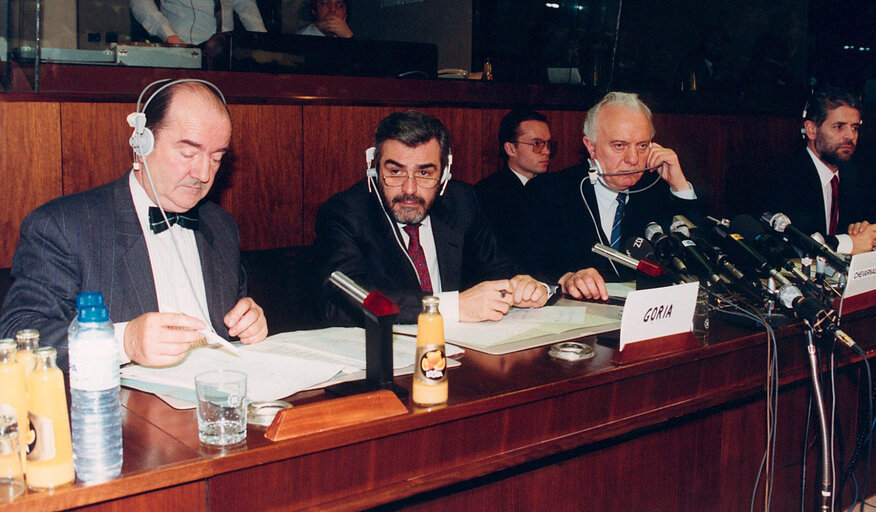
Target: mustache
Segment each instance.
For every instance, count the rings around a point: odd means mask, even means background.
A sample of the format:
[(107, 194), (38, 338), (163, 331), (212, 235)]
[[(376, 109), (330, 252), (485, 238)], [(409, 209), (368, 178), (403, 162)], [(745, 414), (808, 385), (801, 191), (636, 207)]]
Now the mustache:
[(392, 199), (392, 204), (394, 205), (403, 202), (415, 202), (421, 206), (425, 206), (426, 200), (421, 197), (414, 194), (403, 194)]

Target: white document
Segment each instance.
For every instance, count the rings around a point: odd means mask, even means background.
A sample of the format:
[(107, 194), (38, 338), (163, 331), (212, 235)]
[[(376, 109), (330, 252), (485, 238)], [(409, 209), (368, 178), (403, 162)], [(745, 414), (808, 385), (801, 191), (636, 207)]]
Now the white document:
[[(513, 308), (500, 322), (458, 323), (445, 322), (445, 339), (449, 343), (491, 354), (497, 355), (613, 330), (619, 328), (620, 306), (580, 302), (562, 299), (558, 304), (538, 309), (521, 309)], [(417, 325), (395, 325), (393, 331), (410, 335), (416, 335)]]
[(852, 256), (851, 263), (850, 262), (847, 284), (843, 294), (844, 299), (876, 289), (876, 252), (872, 251)]
[(687, 283), (678, 285), (631, 292), (626, 299), (621, 324), (619, 350), (623, 350), (625, 344), (691, 331), (693, 316), (696, 304), (699, 283)]
[(186, 390), (194, 391), (194, 377), (204, 371), (225, 369), (240, 371), (247, 374), (247, 395), (250, 401), (264, 401), (275, 400), (289, 396), (320, 382), (330, 379), (343, 370), (344, 366), (339, 363), (314, 360), (298, 357), (261, 352), (250, 350), (251, 346), (240, 346), (238, 357), (221, 349), (208, 346), (192, 349), (182, 362), (173, 366), (158, 368), (150, 368), (137, 365), (124, 366), (121, 370), (122, 379)]
[(636, 286), (635, 282), (614, 282), (605, 284), (610, 298), (617, 299), (626, 299), (629, 293), (636, 290)]

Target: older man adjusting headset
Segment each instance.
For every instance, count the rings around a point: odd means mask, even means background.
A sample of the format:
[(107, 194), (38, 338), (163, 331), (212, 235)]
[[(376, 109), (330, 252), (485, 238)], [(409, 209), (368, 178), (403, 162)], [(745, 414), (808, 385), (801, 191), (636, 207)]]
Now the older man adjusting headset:
[(557, 280), (565, 292), (576, 298), (608, 299), (605, 280), (629, 279), (633, 276), (623, 268), (617, 268), (590, 251), (596, 242), (618, 249), (628, 238), (643, 236), (646, 224), (653, 221), (667, 227), (675, 213), (698, 219), (699, 207), (695, 192), (685, 176), (675, 152), (652, 141), (655, 133), (649, 108), (633, 93), (610, 92), (588, 112), (584, 125), (583, 142), (589, 154), (588, 165), (575, 166), (556, 173), (549, 173), (532, 183), (530, 194), (533, 215), (528, 229), (538, 241), (533, 247), (538, 251), (544, 275)]
[[(479, 206), (472, 187), (450, 179), (450, 136), (443, 124), (433, 117), (414, 111), (394, 113), (381, 121), (376, 130), (374, 147), (368, 151), (368, 170), (365, 180), (332, 197), (319, 209), (316, 224), (317, 277), (321, 285), (333, 271), (339, 270), (369, 290), (379, 290), (395, 301), (400, 309), (398, 322), (415, 323), (424, 294), (437, 295), (441, 300), (441, 310), (447, 320), (469, 321), (500, 320), (510, 307), (541, 307), (549, 297), (547, 287), (527, 275), (520, 275), (518, 267), (500, 254), (492, 231)], [(331, 324), (356, 326), (362, 322), (357, 310), (331, 286), (320, 286), (324, 315)]]

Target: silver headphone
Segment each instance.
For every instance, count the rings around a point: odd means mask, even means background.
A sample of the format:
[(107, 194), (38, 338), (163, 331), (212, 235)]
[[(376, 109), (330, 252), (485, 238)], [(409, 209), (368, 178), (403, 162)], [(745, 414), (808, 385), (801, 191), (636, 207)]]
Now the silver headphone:
[[(219, 88), (214, 84), (204, 80), (187, 78), (185, 79), (162, 79), (151, 83), (142, 90), (138, 98), (136, 111), (127, 116), (127, 124), (134, 129), (130, 138), (129, 143), (135, 154), (144, 157), (153, 151), (155, 144), (154, 132), (146, 126), (147, 122), (145, 111), (155, 96), (162, 91), (167, 88), (180, 83), (191, 82), (201, 83), (210, 87), (217, 93), (223, 103), (227, 105), (226, 99)], [(153, 92), (143, 104), (142, 101), (145, 94), (156, 85), (164, 83)], [(135, 160), (134, 169), (139, 167)]]
[[(365, 151), (366, 161), (366, 176), (369, 193), (372, 189), (372, 181), (374, 181), (375, 183), (374, 187), (376, 188), (376, 181), (378, 178), (378, 172), (374, 162), (376, 148), (372, 146)], [(443, 168), (439, 183), (441, 189), (438, 195), (443, 195), (448, 183), (452, 177), (451, 171), (452, 161), (453, 160), (452, 153), (448, 152), (448, 156), (447, 165)]]

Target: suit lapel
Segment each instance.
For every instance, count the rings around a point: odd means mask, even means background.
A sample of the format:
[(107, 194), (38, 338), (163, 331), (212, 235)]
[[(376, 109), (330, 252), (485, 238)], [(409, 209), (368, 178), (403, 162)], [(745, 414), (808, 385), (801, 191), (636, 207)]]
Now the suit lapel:
[(112, 287), (114, 294), (119, 293), (113, 300), (119, 299), (126, 316), (132, 318), (139, 316), (140, 312), (158, 311), (157, 299), (150, 261), (141, 227), (138, 221), (128, 182), (128, 174), (117, 181), (112, 194), (114, 218), (115, 264), (114, 268), (115, 276), (113, 281), (119, 285)]
[[(578, 215), (593, 222), (595, 220), (594, 229), (598, 231), (601, 235), (601, 239), (607, 246), (610, 242), (610, 234), (604, 233), (602, 226), (599, 205), (595, 193), (594, 186), (587, 181), (579, 187), (583, 190), (584, 197), (586, 201), (578, 201)], [(580, 234), (586, 239), (587, 232)], [(593, 215), (592, 220), (590, 216), (591, 211)], [(582, 224), (586, 225), (586, 221)]]
[(215, 236), (208, 222), (201, 222), (195, 233), (195, 237), (199, 255), (204, 283), (209, 316), (212, 324), (217, 333), (222, 333), (226, 328), (223, 323), (223, 319), (227, 311), (217, 311), (217, 307), (221, 309), (222, 299), (221, 292), (224, 288), (222, 284), (223, 273), (217, 270), (221, 269), (221, 262), (218, 257), (218, 252), (214, 246)]
[(464, 235), (456, 230), (452, 224), (452, 219), (447, 217), (445, 209), (436, 205), (430, 216), (435, 243), (441, 279), (442, 290), (459, 290), (461, 285), (462, 253)]

